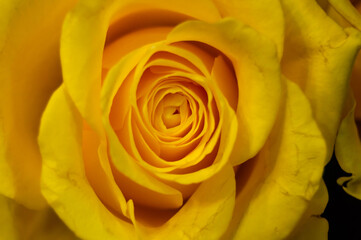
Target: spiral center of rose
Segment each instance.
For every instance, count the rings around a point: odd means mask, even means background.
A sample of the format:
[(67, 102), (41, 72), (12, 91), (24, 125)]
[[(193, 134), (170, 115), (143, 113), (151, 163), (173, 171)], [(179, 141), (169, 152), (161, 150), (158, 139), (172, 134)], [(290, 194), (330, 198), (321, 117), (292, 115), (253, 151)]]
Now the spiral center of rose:
[[(141, 45), (125, 52), (125, 44), (137, 44), (131, 36), (135, 34), (155, 37), (164, 38), (170, 31), (169, 27), (138, 30), (108, 44), (104, 50), (103, 63), (103, 81), (105, 107), (105, 117), (109, 122), (109, 150), (115, 179), (125, 197), (133, 200), (135, 204), (159, 209), (179, 209), (204, 179), (217, 172), (227, 160), (224, 156), (224, 150), (230, 130), (234, 124), (234, 115), (238, 101), (238, 86), (232, 63), (224, 54), (208, 45), (199, 42), (185, 41), (166, 42), (161, 40), (147, 45)], [(135, 39), (145, 40), (139, 36)]]
[(174, 93), (176, 94), (167, 94), (159, 103), (155, 112), (160, 113), (161, 113), (161, 116), (163, 123), (167, 129), (173, 128), (182, 124), (187, 118), (190, 110), (189, 107), (188, 102), (186, 98), (183, 94), (179, 93)]

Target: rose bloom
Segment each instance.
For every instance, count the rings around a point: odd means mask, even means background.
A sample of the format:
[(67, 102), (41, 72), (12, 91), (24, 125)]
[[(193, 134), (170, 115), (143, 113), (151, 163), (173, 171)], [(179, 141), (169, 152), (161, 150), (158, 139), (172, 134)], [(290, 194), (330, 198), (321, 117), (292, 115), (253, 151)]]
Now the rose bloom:
[[(347, 97), (344, 106), (342, 120), (336, 141), (335, 152), (341, 168), (352, 175), (348, 177), (342, 177), (338, 179), (338, 183), (343, 186), (344, 190), (349, 194), (357, 199), (361, 199), (361, 170), (360, 166), (361, 152), (361, 142), (360, 142), (361, 126), (361, 54), (359, 53), (355, 61), (353, 69), (351, 73)], [(332, 2), (336, 2), (332, 5), (326, 4), (323, 6), (328, 13), (337, 23), (345, 28), (351, 27), (353, 26), (359, 30), (361, 30), (361, 1), (357, 0), (349, 1), (329, 1)]]
[(348, 181), (346, 192), (360, 198), (360, 173), (353, 150), (360, 148), (353, 116), (354, 107), (349, 78), (361, 42), (360, 15), (348, 1), (223, 0), (177, 1), (106, 0), (82, 1), (17, 0), (1, 2), (0, 13), (0, 209), (0, 231), (2, 239), (291, 239), (327, 239), (328, 223), (321, 215), (327, 203), (327, 191), (322, 178), (323, 169), (332, 156), (335, 142), (340, 165), (353, 175), (339, 182)]

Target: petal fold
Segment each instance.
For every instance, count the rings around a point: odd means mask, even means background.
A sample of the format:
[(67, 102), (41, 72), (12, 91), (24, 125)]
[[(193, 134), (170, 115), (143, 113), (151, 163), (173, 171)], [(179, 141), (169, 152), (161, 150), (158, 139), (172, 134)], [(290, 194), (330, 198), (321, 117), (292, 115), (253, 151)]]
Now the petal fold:
[(351, 1), (347, 0), (329, 0), (329, 3), (350, 23), (356, 28), (361, 31), (361, 15), (359, 11), (352, 5)]
[(349, 177), (343, 177), (339, 178), (337, 182), (341, 185), (346, 192), (352, 196), (361, 200), (361, 142), (357, 127), (355, 121), (354, 115), (355, 107), (355, 102), (352, 96), (349, 98), (348, 107), (349, 111), (341, 123), (336, 140), (335, 151), (336, 156), (339, 164), (344, 171), (353, 174)]
[(319, 129), (313, 117), (309, 102), (296, 84), (287, 79), (287, 93), (284, 108), (280, 113), (277, 123), (266, 144), (259, 154), (249, 162), (255, 161), (250, 176), (244, 179), (245, 182), (237, 195), (236, 205), (244, 203), (234, 214), (235, 219), (240, 218), (238, 228), (235, 235), (235, 239), (283, 239), (289, 236), (307, 210), (320, 186), (326, 152), (325, 142)]
[(307, 239), (315, 239), (320, 240), (324, 239), (324, 240), (328, 239), (328, 231), (329, 227), (326, 219), (320, 216), (323, 212), (327, 204), (328, 200), (328, 196), (327, 189), (325, 184), (322, 179), (319, 188), (313, 197), (304, 215), (301, 219), (297, 227), (293, 231), (293, 233), (286, 239), (294, 239), (298, 240)]
[(159, 228), (150, 228), (143, 225), (139, 222), (135, 225), (140, 234), (144, 239), (164, 239), (168, 238), (176, 240), (189, 239), (194, 239), (215, 240), (219, 238), (227, 228), (232, 215), (235, 197), (235, 184), (233, 168), (227, 164), (223, 169), (211, 178), (202, 183), (200, 186), (187, 202), (172, 218)]
[[(68, 226), (73, 231), (82, 239), (117, 239), (121, 238), (130, 239), (135, 239), (134, 229), (131, 223), (123, 217), (114, 214), (101, 202), (88, 182), (85, 174), (82, 153), (82, 120), (80, 114), (76, 109), (72, 101), (62, 85), (53, 95), (43, 115), (41, 125), (39, 137), (39, 143), (43, 161), (41, 181), (42, 192), (48, 202), (59, 216)], [(118, 198), (119, 204), (123, 205), (126, 204), (124, 199)]]
[(226, 1), (222, 0), (213, 0), (218, 8), (223, 17), (232, 17), (242, 21), (273, 41), (277, 47), (277, 55), (280, 60), (283, 53), (284, 27), (284, 14), (279, 0), (255, 0), (251, 1), (243, 0), (230, 0)]
[(336, 134), (341, 118), (344, 104), (348, 92), (349, 76), (352, 69), (353, 62), (361, 43), (361, 33), (353, 28), (349, 28), (343, 29), (321, 9), (317, 2), (312, 0), (298, 1), (294, 3), (283, 0), (281, 2), (285, 10), (286, 28), (284, 56), (282, 60), (282, 71), (286, 77), (300, 86), (310, 101), (317, 122), (327, 142), (328, 151), (327, 160), (331, 158)]

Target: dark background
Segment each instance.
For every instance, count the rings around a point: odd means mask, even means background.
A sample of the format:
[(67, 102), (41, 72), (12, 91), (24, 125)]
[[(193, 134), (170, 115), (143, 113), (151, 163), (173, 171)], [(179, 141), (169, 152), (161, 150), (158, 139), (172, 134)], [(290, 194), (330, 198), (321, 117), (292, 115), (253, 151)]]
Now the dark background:
[[(325, 168), (324, 175), (323, 177), (327, 186), (329, 195), (329, 201), (325, 210), (322, 216), (328, 220), (329, 224), (329, 239), (331, 240), (335, 239), (356, 240), (361, 240), (361, 201), (345, 193), (341, 186), (339, 186), (336, 182), (337, 179), (342, 176), (351, 176), (341, 169), (334, 155), (332, 159)], [(361, 158), (360, 160), (360, 168), (361, 166)]]

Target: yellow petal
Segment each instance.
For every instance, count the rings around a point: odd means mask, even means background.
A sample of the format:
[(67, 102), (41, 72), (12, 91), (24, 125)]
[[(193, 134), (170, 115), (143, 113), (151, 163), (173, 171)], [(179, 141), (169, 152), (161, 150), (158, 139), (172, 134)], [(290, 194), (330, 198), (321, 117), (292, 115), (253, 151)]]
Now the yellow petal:
[[(144, 25), (144, 20), (149, 20), (149, 15), (153, 22), (160, 25), (165, 23), (166, 21), (169, 26), (169, 18), (171, 19), (173, 15), (179, 14), (190, 17), (190, 18), (197, 19), (208, 22), (214, 22), (221, 19), (221, 16), (218, 9), (214, 4), (212, 0), (200, 0), (196, 1), (188, 0), (178, 1), (156, 0), (151, 3), (147, 0), (125, 0), (120, 2), (117, 11), (117, 15), (113, 18), (121, 18), (127, 15), (138, 12), (143, 14), (144, 18), (138, 19), (133, 19), (132, 25), (135, 26), (139, 25), (139, 22)], [(162, 19), (160, 14), (156, 12), (151, 12), (159, 10), (168, 12), (168, 16), (166, 19)]]
[(235, 75), (233, 71), (233, 67), (228, 65), (227, 61), (224, 56), (221, 55), (216, 58), (215, 58), (211, 74), (211, 80), (215, 81), (217, 86), (219, 87), (222, 92), (224, 96), (228, 101), (232, 108), (235, 110), (237, 109), (238, 99), (238, 82)]
[[(82, 239), (134, 239), (135, 235), (132, 224), (120, 217), (114, 215), (100, 200), (88, 182), (85, 174), (82, 156), (81, 134), (82, 128), (82, 120), (79, 112), (75, 109), (74, 105), (62, 86), (53, 95), (44, 113), (41, 124), (39, 138), (39, 144), (43, 161), (41, 181), (42, 183), (42, 192), (49, 204), (73, 232)], [(125, 200), (118, 197), (119, 205), (126, 205)]]
[[(126, 152), (125, 148), (120, 143), (112, 127), (109, 122), (109, 112), (112, 105), (112, 100), (120, 86), (127, 85), (129, 90), (124, 92), (123, 96), (131, 94), (123, 99), (125, 106), (121, 110), (127, 109), (126, 106), (131, 105), (137, 108), (135, 101), (136, 96), (134, 88), (137, 86), (137, 78), (130, 83), (126, 83), (125, 78), (134, 66), (137, 60), (142, 58), (142, 62), (146, 62), (153, 52), (164, 47), (166, 50), (174, 48), (164, 46), (160, 43), (144, 47), (128, 55), (120, 61), (109, 73), (104, 83), (102, 95), (102, 103), (104, 122), (111, 146), (110, 151), (112, 158), (114, 164), (121, 173), (139, 185), (164, 195), (170, 195), (179, 198), (181, 195), (173, 190), (172, 191), (145, 171), (139, 165), (149, 169), (149, 165), (145, 164), (141, 161), (142, 157), (137, 151), (137, 145), (133, 138), (139, 135), (135, 131), (135, 136), (128, 131), (132, 131), (132, 123), (130, 120), (130, 115), (121, 114), (129, 118), (128, 125), (125, 129), (130, 140), (125, 147), (133, 149), (134, 158)], [(184, 174), (180, 174), (166, 173), (158, 171), (153, 168), (152, 174), (153, 174), (167, 181), (173, 181), (182, 184), (190, 184), (200, 182), (210, 177), (221, 169), (228, 160), (228, 156), (232, 150), (235, 136), (237, 133), (237, 124), (233, 110), (222, 96), (219, 89), (213, 86), (215, 92), (219, 96), (217, 102), (222, 121), (217, 128), (215, 136), (221, 133), (220, 153), (213, 165), (195, 172)], [(195, 149), (195, 151), (188, 155), (183, 159), (186, 164), (190, 164), (198, 159), (202, 159), (208, 154), (210, 154), (217, 143), (218, 138), (212, 138), (209, 144), (204, 140), (204, 150), (200, 147)], [(187, 78), (191, 78), (200, 84), (206, 84), (202, 77), (195, 78), (184, 73), (178, 73), (179, 76), (184, 76)], [(141, 63), (137, 66), (137, 70), (142, 66)], [(194, 158), (200, 154), (199, 158)], [(173, 202), (179, 203), (179, 200)], [(134, 161), (138, 159), (138, 163)], [(174, 164), (170, 161), (169, 164)]]
[(112, 42), (106, 45), (103, 55), (103, 67), (110, 69), (113, 66), (123, 57), (130, 52), (150, 43), (165, 40), (166, 36), (171, 29), (171, 27), (165, 27), (155, 27), (142, 29), (135, 31), (133, 31), (125, 35), (120, 37)]
[(235, 193), (235, 187), (234, 172), (231, 166), (227, 164), (222, 170), (211, 178), (201, 184), (199, 188), (196, 191), (180, 210), (168, 221), (163, 226), (152, 228), (146, 226), (139, 222), (138, 221), (135, 225), (141, 237), (145, 239), (167, 239), (167, 238), (176, 240), (193, 239), (215, 240), (219, 238), (227, 228), (232, 215), (234, 205)]
[(342, 177), (338, 179), (338, 183), (343, 186), (345, 191), (352, 196), (361, 200), (361, 143), (354, 117), (355, 105), (355, 101), (351, 95), (346, 107), (348, 109), (348, 113), (344, 118), (341, 123), (336, 141), (335, 150), (336, 156), (340, 166), (345, 172), (353, 174), (349, 177)]
[(12, 204), (16, 203), (12, 200), (2, 195), (0, 195), (0, 213), (1, 211), (0, 220), (0, 228), (1, 236), (5, 239), (14, 240), (18, 238), (18, 236), (19, 232), (18, 232), (14, 223), (14, 214), (12, 210)]
[(311, 239), (320, 240), (324, 239), (328, 239), (328, 224), (327, 220), (319, 216), (323, 213), (323, 212), (327, 204), (328, 198), (327, 189), (325, 184), (322, 179), (320, 186), (316, 193), (313, 197), (304, 215), (300, 221), (298, 225), (293, 231), (293, 233), (287, 238), (290, 239), (300, 240)]
[(330, 159), (333, 151), (333, 146), (343, 108), (344, 101), (348, 91), (348, 78), (350, 74), (355, 56), (361, 43), (361, 36), (360, 32), (352, 28), (343, 29), (326, 14), (313, 0), (297, 1), (293, 3), (288, 1), (282, 0), (282, 4), (285, 10), (286, 28), (285, 45), (284, 56), (282, 60), (282, 71), (286, 77), (300, 86), (310, 101), (317, 122), (327, 142), (328, 152), (327, 159)]
[[(117, 180), (123, 191), (125, 191), (129, 194), (132, 193), (131, 197), (135, 197), (144, 204), (149, 205), (153, 204), (152, 207), (159, 207), (172, 208), (181, 206), (182, 202), (182, 197), (180, 192), (165, 184), (153, 177), (150, 173), (145, 171), (125, 149), (119, 140), (110, 123), (109, 114), (112, 104), (113, 98), (126, 77), (135, 65), (141, 58), (144, 54), (147, 48), (143, 47), (129, 54), (119, 62), (116, 66), (112, 68), (105, 80), (102, 92), (103, 124), (109, 141), (109, 152), (113, 163), (120, 175), (118, 175)], [(126, 125), (125, 129), (131, 132), (131, 121), (128, 119), (124, 119)], [(129, 182), (129, 180), (133, 183), (134, 191), (127, 188), (125, 181)], [(129, 99), (125, 99), (123, 108), (128, 109), (130, 105)], [(153, 201), (157, 198), (166, 199), (165, 202)], [(147, 197), (142, 197), (142, 191), (147, 192)], [(130, 117), (130, 114), (124, 114), (124, 116)]]
[(234, 148), (230, 158), (233, 164), (236, 165), (245, 161), (256, 154), (263, 145), (274, 123), (278, 110), (280, 100), (281, 84), (280, 70), (275, 47), (269, 40), (264, 38), (255, 31), (241, 22), (233, 19), (226, 19), (214, 24), (208, 24), (203, 22), (193, 21), (189, 21), (179, 25), (169, 34), (167, 40), (168, 42), (189, 41), (198, 41), (209, 45), (217, 49), (230, 59), (234, 67), (238, 83), (238, 93), (239, 97), (237, 107), (238, 129), (236, 142), (238, 146)]
[(349, 0), (329, 0), (329, 3), (350, 23), (356, 28), (361, 31), (361, 15), (359, 12), (352, 4)]
[(316, 217), (310, 217), (310, 219), (305, 223), (304, 224), (297, 234), (289, 238), (291, 240), (320, 240), (325, 240), (329, 239), (328, 236), (328, 228), (329, 228), (327, 220), (323, 218), (315, 216)]
[(0, 179), (0, 193), (15, 199), (30, 208), (41, 208), (46, 203), (40, 193), (40, 173), (41, 161), (36, 139), (41, 115), (51, 93), (61, 83), (61, 73), (59, 59), (59, 41), (62, 21), (65, 15), (75, 2), (71, 0), (51, 2), (45, 0), (37, 1), (29, 1), (16, 0), (2, 2), (0, 10), (0, 102)]
[(45, 240), (49, 239), (60, 240), (74, 240), (78, 239), (64, 224), (54, 212), (49, 207), (42, 210), (30, 210), (10, 199), (0, 195), (0, 228), (1, 238), (9, 240), (26, 239), (32, 239)]
[(351, 76), (351, 88), (353, 92), (355, 99), (356, 103), (355, 110), (355, 116), (356, 120), (361, 121), (361, 53), (359, 52), (354, 64)]
[(284, 108), (280, 113), (277, 123), (266, 144), (259, 154), (249, 162), (255, 161), (254, 165), (250, 170), (250, 176), (243, 178), (244, 183), (241, 187), (237, 196), (236, 205), (241, 204), (234, 217), (239, 219), (238, 228), (234, 239), (283, 239), (288, 236), (296, 226), (306, 211), (320, 185), (326, 153), (325, 142), (315, 121), (308, 101), (297, 85), (287, 80), (287, 93)]
[[(122, 215), (127, 215), (126, 204), (122, 193), (117, 186), (114, 181), (114, 175), (112, 174), (111, 167), (107, 153), (103, 153), (105, 148), (101, 143), (96, 133), (88, 126), (83, 122), (84, 125), (82, 129), (83, 130), (82, 137), (82, 154), (86, 176), (90, 184), (103, 203), (110, 208), (115, 212)], [(121, 198), (122, 200), (120, 205), (119, 203)]]
[(279, 0), (254, 0), (250, 1), (246, 0), (213, 0), (221, 13), (222, 17), (232, 17), (242, 21), (273, 41), (277, 48), (277, 54), (279, 59), (281, 59), (283, 50), (284, 30), (284, 14)]
[[(125, 1), (103, 0), (90, 1), (81, 0), (77, 6), (68, 14), (64, 22), (61, 40), (61, 59), (63, 70), (64, 83), (69, 93), (80, 113), (97, 132), (101, 133), (101, 125), (99, 100), (100, 94), (102, 63), (102, 58), (106, 37), (107, 31), (111, 21), (120, 20), (125, 16), (136, 13), (140, 14), (147, 11), (158, 10), (166, 10), (170, 16), (174, 12), (194, 18), (201, 19), (207, 21), (215, 21), (220, 18), (219, 14), (213, 3), (207, 0), (197, 1), (188, 0), (186, 1), (175, 1), (171, 3), (165, 0), (152, 1), (152, 4), (144, 0), (129, 0)], [(126, 23), (129, 32), (136, 29), (129, 28), (130, 25), (136, 27), (135, 22), (127, 20)], [(144, 21), (144, 18), (138, 16), (136, 19)], [(161, 23), (154, 21), (156, 25)], [(191, 4), (192, 8), (188, 8)]]

